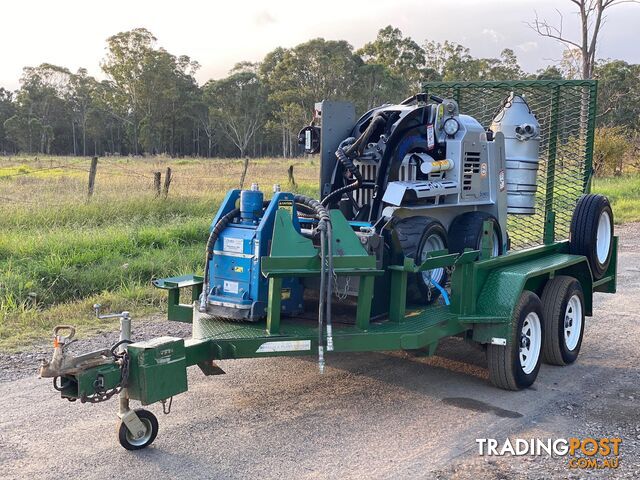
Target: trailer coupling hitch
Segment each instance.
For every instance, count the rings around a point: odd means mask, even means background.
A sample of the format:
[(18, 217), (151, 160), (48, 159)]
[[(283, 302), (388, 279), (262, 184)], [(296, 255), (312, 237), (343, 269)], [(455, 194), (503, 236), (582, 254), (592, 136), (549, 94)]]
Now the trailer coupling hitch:
[(90, 368), (115, 362), (115, 358), (109, 349), (103, 349), (76, 356), (67, 351), (67, 347), (72, 343), (76, 341), (75, 336), (75, 327), (68, 325), (57, 325), (53, 331), (53, 341), (54, 351), (50, 361), (44, 360), (43, 359), (38, 373), (40, 378), (55, 378), (67, 375), (73, 375)]

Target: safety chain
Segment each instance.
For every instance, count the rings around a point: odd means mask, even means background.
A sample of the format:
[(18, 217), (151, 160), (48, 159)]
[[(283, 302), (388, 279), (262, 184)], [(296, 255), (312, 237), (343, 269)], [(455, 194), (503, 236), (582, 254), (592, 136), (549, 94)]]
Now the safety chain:
[(334, 290), (335, 294), (339, 301), (343, 301), (348, 297), (348, 293), (350, 284), (350, 278), (352, 277), (347, 276), (345, 282), (344, 288), (342, 294), (340, 291), (338, 281), (338, 277), (334, 270), (333, 274)]
[(163, 410), (163, 414), (167, 415), (170, 414), (172, 405), (173, 396), (171, 396), (168, 400), (168, 407), (167, 404), (167, 399), (161, 400)]
[(112, 353), (119, 358), (116, 363), (120, 363), (121, 371), (121, 377), (119, 383), (114, 387), (108, 390), (104, 390), (103, 379), (102, 375), (97, 377), (93, 384), (94, 389), (96, 393), (88, 396), (84, 394), (81, 398), (81, 403), (100, 403), (108, 400), (115, 395), (120, 393), (127, 386), (129, 373), (129, 357), (127, 352), (123, 352), (122, 354), (117, 354), (113, 351), (116, 347), (112, 348)]

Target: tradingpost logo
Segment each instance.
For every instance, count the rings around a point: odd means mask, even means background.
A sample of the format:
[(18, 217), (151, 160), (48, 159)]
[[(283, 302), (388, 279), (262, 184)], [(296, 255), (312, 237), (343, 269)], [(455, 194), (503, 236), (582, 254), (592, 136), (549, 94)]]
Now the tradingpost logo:
[(622, 443), (621, 438), (611, 437), (593, 438), (589, 437), (583, 438), (569, 437), (571, 438), (545, 439), (525, 439), (517, 438), (512, 441), (507, 437), (502, 443), (493, 438), (482, 438), (476, 439), (479, 456), (552, 456), (567, 459), (567, 467), (573, 469), (617, 469), (619, 465), (619, 456)]

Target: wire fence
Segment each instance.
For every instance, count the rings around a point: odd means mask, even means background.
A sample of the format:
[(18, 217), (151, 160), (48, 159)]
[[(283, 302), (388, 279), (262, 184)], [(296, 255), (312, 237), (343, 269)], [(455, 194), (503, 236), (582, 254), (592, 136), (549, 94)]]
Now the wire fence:
[(580, 195), (589, 191), (592, 165), (596, 101), (596, 81), (516, 81), (512, 82), (431, 82), (424, 84), (424, 92), (454, 99), (459, 103), (460, 112), (476, 118), (485, 128), (489, 128), (494, 118), (511, 92), (524, 97), (540, 124), (541, 130), (541, 139), (539, 151), (538, 184), (535, 200), (535, 213), (531, 215), (508, 214), (508, 228), (512, 249), (516, 250), (545, 243), (567, 239), (573, 210)]
[[(229, 159), (206, 162), (177, 160), (174, 164), (164, 161), (158, 163), (133, 160), (131, 165), (118, 158), (102, 157), (88, 158), (84, 157), (70, 161), (62, 157), (55, 165), (56, 158), (36, 159), (36, 164), (12, 162), (0, 169), (0, 206), (51, 207), (61, 207), (88, 201), (93, 197), (94, 189), (100, 193), (100, 199), (130, 199), (137, 197), (167, 199), (171, 189), (171, 198), (193, 198), (197, 197), (216, 198), (231, 188), (239, 188), (250, 164), (255, 177), (276, 184), (283, 184), (294, 190), (298, 186), (286, 184), (293, 179), (293, 167), (290, 163), (291, 159), (283, 159), (274, 165), (270, 162)], [(313, 161), (302, 165), (303, 178), (316, 177)], [(12, 180), (19, 179), (17, 183), (2, 181), (7, 179)], [(41, 166), (44, 161), (51, 164)]]

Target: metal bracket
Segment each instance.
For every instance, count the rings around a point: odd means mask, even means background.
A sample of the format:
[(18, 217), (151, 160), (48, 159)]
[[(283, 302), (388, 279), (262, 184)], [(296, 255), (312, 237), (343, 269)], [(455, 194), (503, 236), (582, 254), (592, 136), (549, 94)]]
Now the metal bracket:
[(141, 438), (146, 432), (146, 428), (135, 412), (134, 410), (128, 410), (123, 413), (118, 413), (119, 417), (126, 426), (131, 433), (135, 439)]
[(197, 364), (201, 371), (207, 376), (224, 374), (227, 373), (212, 360), (209, 361), (204, 361)]

